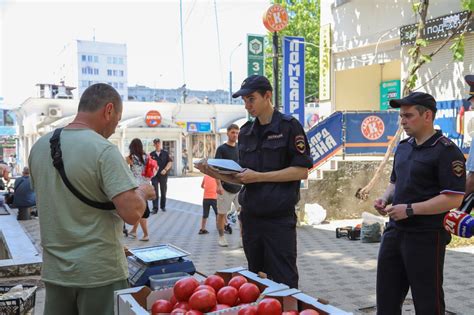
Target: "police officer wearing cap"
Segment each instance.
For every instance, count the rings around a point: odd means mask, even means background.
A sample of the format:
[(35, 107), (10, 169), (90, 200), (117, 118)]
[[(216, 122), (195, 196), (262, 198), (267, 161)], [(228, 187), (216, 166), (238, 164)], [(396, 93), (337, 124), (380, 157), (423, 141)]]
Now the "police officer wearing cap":
[[(470, 149), (468, 159), (466, 165), (468, 172), (467, 178), (466, 181), (466, 194), (468, 194), (472, 192), (474, 192), (474, 141), (472, 141)], [(474, 109), (474, 75), (466, 75), (465, 78), (466, 83), (470, 86), (470, 90), (469, 95), (466, 100), (470, 102), (470, 106), (471, 110)]]
[(416, 314), (445, 314), (445, 307), (443, 287), (443, 276), (445, 249), (450, 240), (450, 235), (443, 227), (443, 220), (445, 213), (461, 204), (464, 195), (465, 179), (465, 160), (463, 154), (456, 145), (442, 134), (440, 130), (435, 130), (433, 124), (436, 112), (436, 101), (430, 94), (415, 92), (404, 98), (390, 101), (390, 107), (400, 108), (401, 124), (408, 138), (401, 141), (396, 149), (390, 183), (382, 197), (374, 201), (374, 207), (380, 214), (390, 216), (390, 221), (384, 233), (379, 251), (377, 273), (377, 314), (382, 315), (401, 314), (401, 307), (409, 289), (411, 288)]
[(295, 207), (299, 199), (300, 180), (308, 178), (308, 170), (312, 165), (307, 138), (300, 123), (292, 116), (283, 114), (273, 108), (272, 101), (272, 86), (266, 77), (253, 75), (244, 80), (239, 91), (233, 94), (233, 98), (242, 97), (247, 111), (256, 119), (243, 125), (238, 136), (239, 164), (247, 170), (241, 173), (231, 176), (217, 174), (204, 165), (197, 165), (198, 169), (221, 180), (244, 184), (239, 196), (239, 202), (241, 206), (242, 236), (244, 250), (250, 271), (257, 272), (263, 271), (273, 280), (294, 288), (298, 287), (296, 218)]

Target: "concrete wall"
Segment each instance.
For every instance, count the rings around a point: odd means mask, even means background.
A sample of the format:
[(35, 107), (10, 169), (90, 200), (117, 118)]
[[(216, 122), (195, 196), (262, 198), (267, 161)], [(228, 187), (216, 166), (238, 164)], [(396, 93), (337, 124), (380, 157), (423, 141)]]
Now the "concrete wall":
[(327, 219), (332, 220), (337, 219), (360, 218), (363, 211), (371, 212), (375, 214), (376, 212), (373, 208), (373, 201), (383, 193), (389, 182), (389, 178), (392, 167), (392, 162), (387, 163), (382, 175), (377, 182), (367, 201), (361, 201), (354, 196), (357, 190), (365, 186), (372, 177), (376, 169), (380, 162), (368, 162), (358, 161), (348, 162), (339, 162), (337, 171), (331, 172), (324, 172), (324, 176), (323, 180), (310, 180), (308, 190), (301, 190), (301, 197), (300, 206), (303, 207), (305, 203), (319, 203), (327, 212)]

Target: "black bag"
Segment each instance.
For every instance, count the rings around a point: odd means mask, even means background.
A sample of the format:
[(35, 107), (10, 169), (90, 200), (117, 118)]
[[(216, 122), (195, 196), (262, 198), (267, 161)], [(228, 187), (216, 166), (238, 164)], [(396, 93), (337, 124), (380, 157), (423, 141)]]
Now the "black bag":
[(5, 203), (8, 205), (12, 205), (14, 202), (14, 193), (13, 193), (10, 192), (5, 195)]

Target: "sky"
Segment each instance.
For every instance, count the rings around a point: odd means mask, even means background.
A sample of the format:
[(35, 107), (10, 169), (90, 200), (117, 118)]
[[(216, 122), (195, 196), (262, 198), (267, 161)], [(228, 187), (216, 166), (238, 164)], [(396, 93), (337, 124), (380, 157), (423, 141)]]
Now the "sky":
[[(127, 44), (128, 76), (128, 85), (132, 87), (136, 84), (159, 88), (179, 88), (183, 83), (180, 32), (180, 0), (102, 1), (40, 1), (36, 0), (22, 1), (0, 0), (0, 97), (3, 96), (5, 105), (18, 106), (30, 96), (35, 96), (35, 83), (59, 83), (56, 74), (58, 66), (57, 56), (64, 46), (74, 40), (92, 40), (94, 35), (97, 41), (121, 43)], [(189, 89), (200, 90), (229, 89), (229, 64), (231, 52), (241, 43), (232, 55), (233, 91), (247, 75), (246, 54), (246, 34), (267, 34), (262, 22), (262, 15), (270, 5), (269, 0), (183, 0), (182, 5), (183, 14), (185, 70), (185, 82)], [(214, 3), (216, 2), (220, 44), (219, 48)]]

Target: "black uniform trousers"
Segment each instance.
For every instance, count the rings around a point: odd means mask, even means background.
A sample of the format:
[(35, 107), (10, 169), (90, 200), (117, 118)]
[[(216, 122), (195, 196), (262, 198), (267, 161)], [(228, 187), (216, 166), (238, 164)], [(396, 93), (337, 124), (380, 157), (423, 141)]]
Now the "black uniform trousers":
[(276, 282), (285, 284), (293, 288), (298, 288), (298, 273), (296, 261), (297, 257), (296, 215), (288, 217), (270, 218), (260, 218), (248, 215), (244, 209), (241, 210), (242, 232), (243, 247), (248, 263), (248, 269), (254, 273), (265, 272), (269, 278)]
[(153, 210), (157, 210), (158, 208), (158, 200), (160, 200), (160, 208), (165, 210), (166, 206), (166, 199), (167, 185), (168, 175), (157, 175), (151, 179), (152, 185), (154, 186), (156, 195), (156, 199), (153, 200)]
[(390, 226), (384, 233), (379, 250), (377, 276), (377, 315), (401, 315), (401, 308), (410, 287), (417, 315), (445, 315), (444, 291), (442, 287), (445, 252), (446, 246), (452, 238), (445, 230), (433, 231), (404, 231)]

